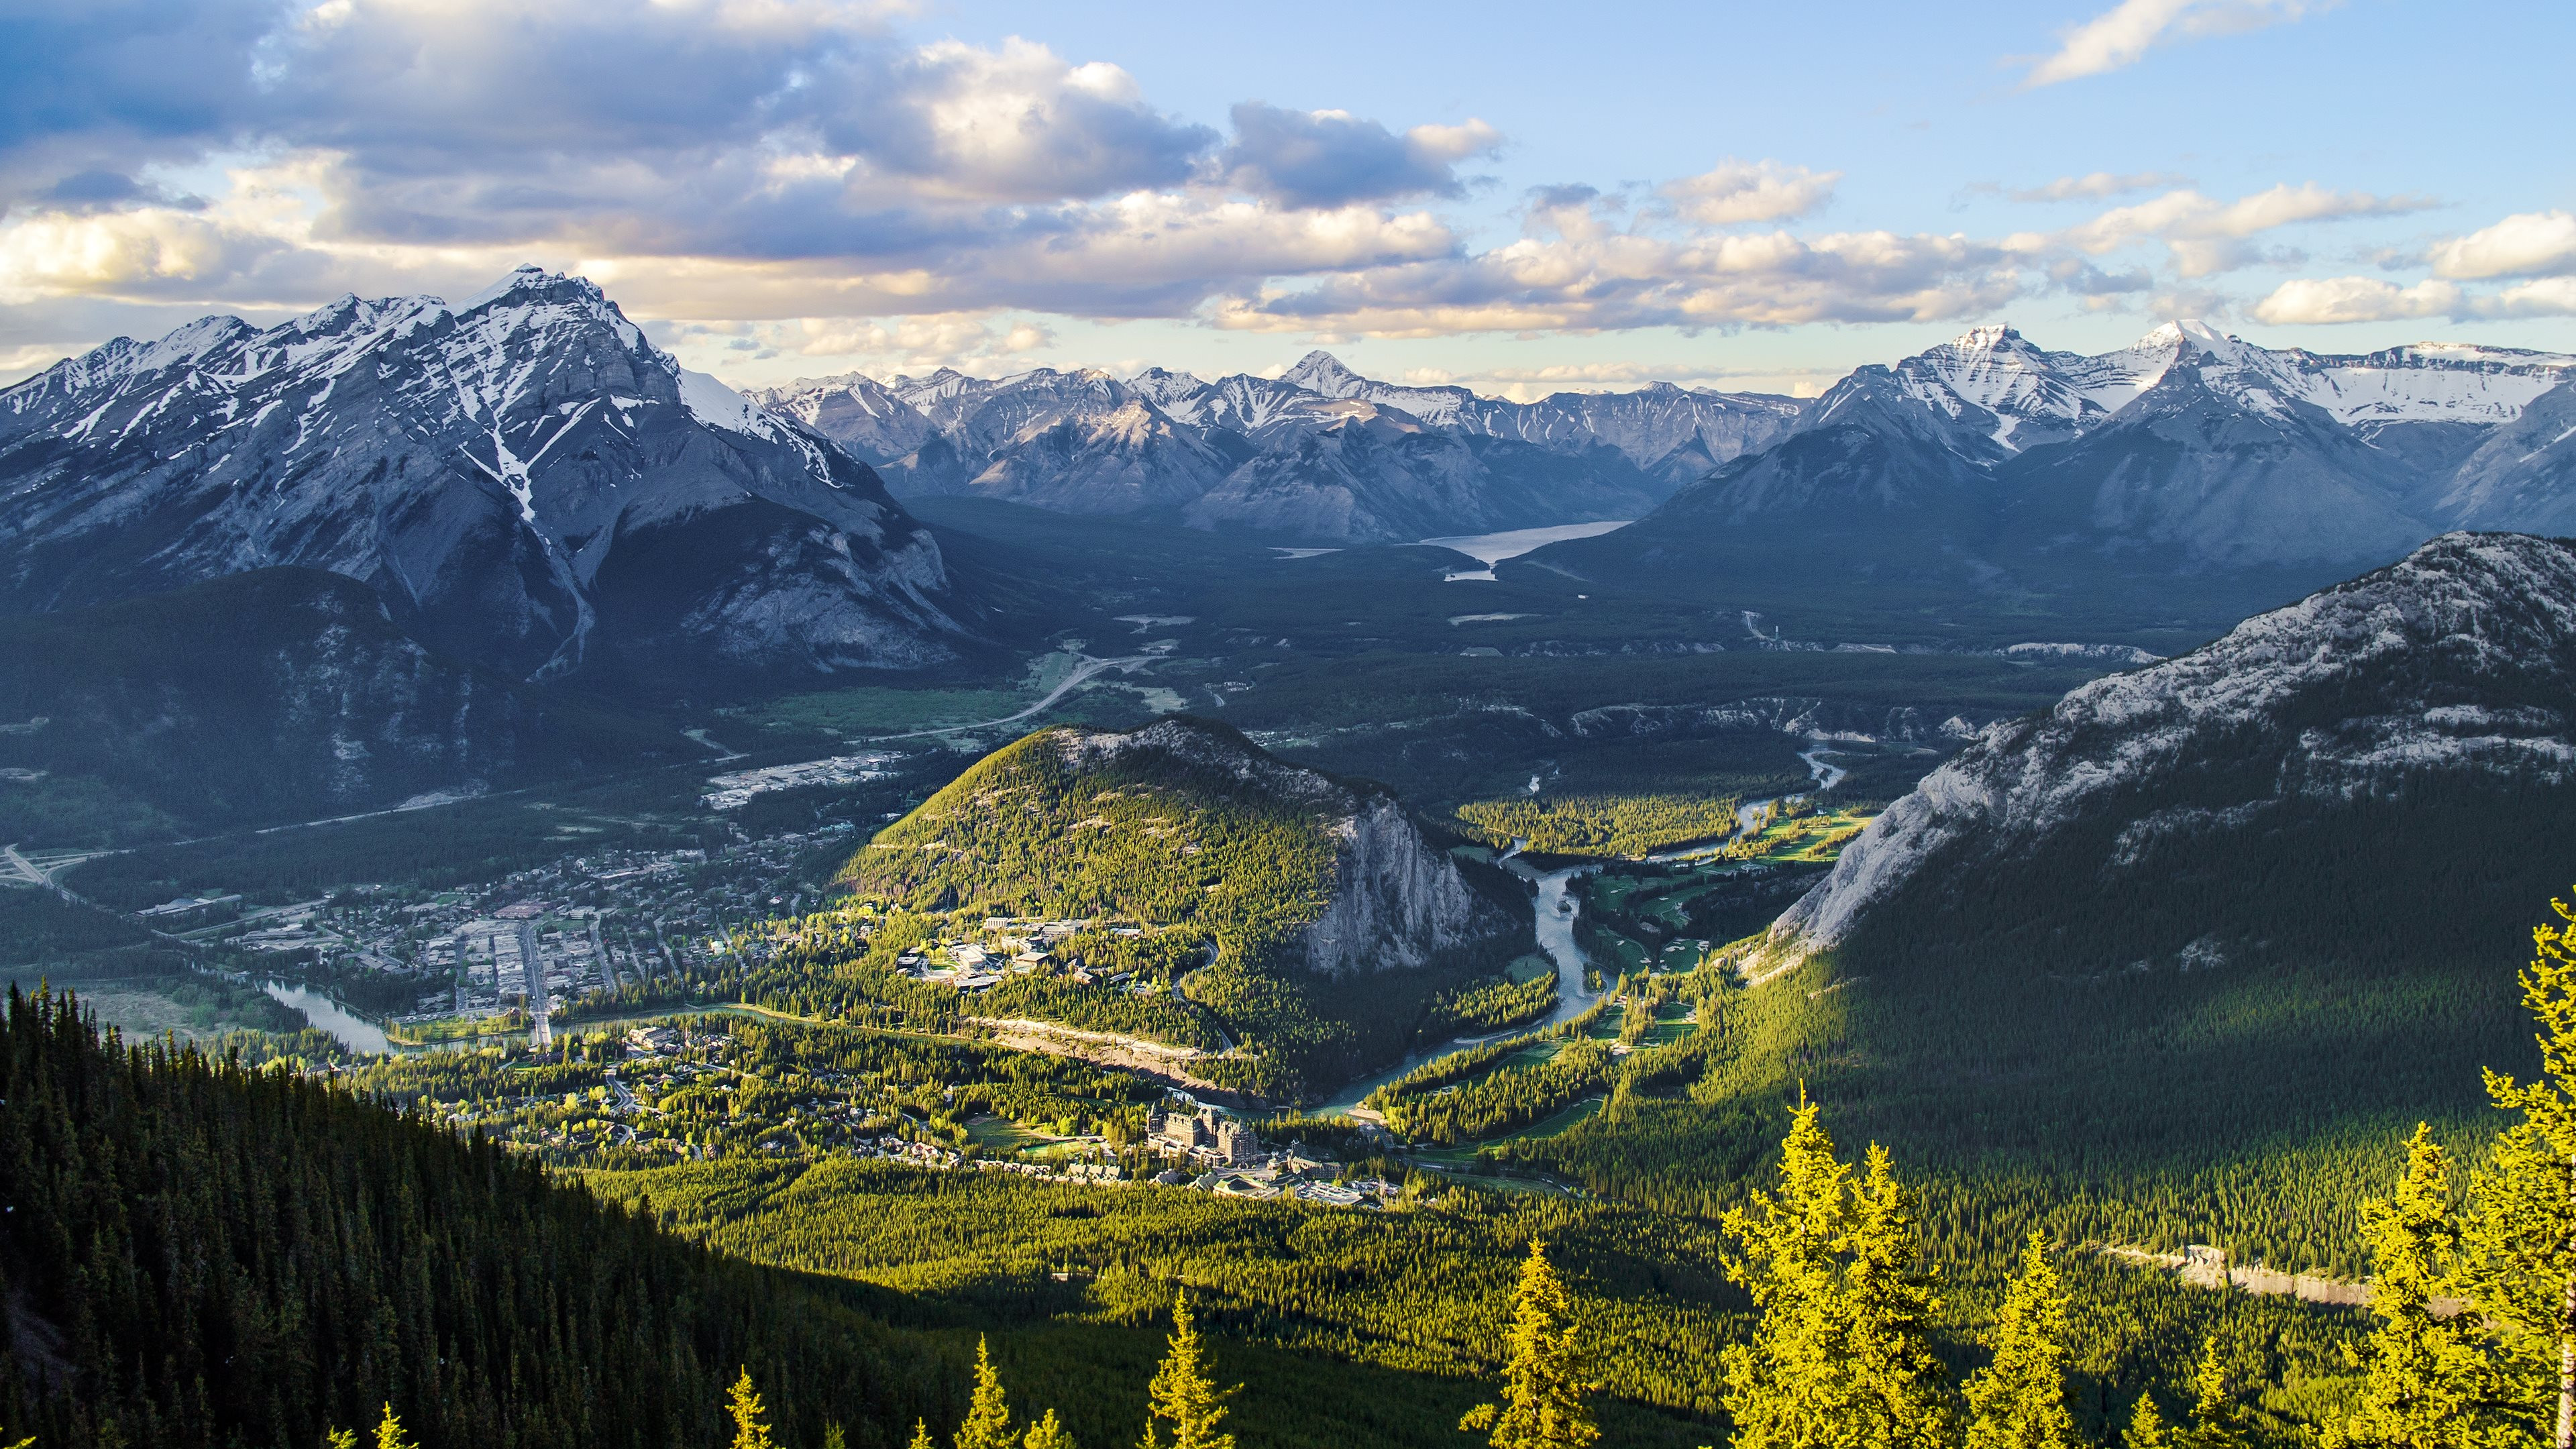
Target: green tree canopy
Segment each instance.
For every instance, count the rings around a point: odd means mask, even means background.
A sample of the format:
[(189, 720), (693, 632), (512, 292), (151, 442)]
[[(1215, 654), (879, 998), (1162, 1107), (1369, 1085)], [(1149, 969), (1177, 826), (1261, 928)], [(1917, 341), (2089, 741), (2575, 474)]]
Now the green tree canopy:
[(1564, 1284), (1546, 1257), (1544, 1243), (1533, 1238), (1522, 1268), (1509, 1336), (1501, 1402), (1480, 1405), (1461, 1420), (1461, 1431), (1490, 1430), (1488, 1441), (1495, 1449), (1581, 1449), (1600, 1437), (1585, 1400), (1592, 1387), (1584, 1371), (1585, 1352)]
[(1175, 1295), (1174, 1330), (1168, 1342), (1168, 1351), (1149, 1387), (1149, 1412), (1141, 1449), (1160, 1449), (1159, 1428), (1168, 1422), (1171, 1449), (1235, 1449), (1235, 1438), (1217, 1427), (1228, 1412), (1224, 1402), (1240, 1387), (1219, 1390), (1209, 1375), (1207, 1357), (1196, 1332), (1185, 1294)]
[(1994, 1337), (1992, 1362), (1969, 1379), (1964, 1388), (1970, 1420), (1966, 1437), (1967, 1449), (2072, 1449), (2080, 1442), (2063, 1394), (2069, 1355), (2067, 1297), (2061, 1278), (2048, 1257), (2045, 1236), (2034, 1229), (2026, 1241), (2019, 1271), (2009, 1286)]

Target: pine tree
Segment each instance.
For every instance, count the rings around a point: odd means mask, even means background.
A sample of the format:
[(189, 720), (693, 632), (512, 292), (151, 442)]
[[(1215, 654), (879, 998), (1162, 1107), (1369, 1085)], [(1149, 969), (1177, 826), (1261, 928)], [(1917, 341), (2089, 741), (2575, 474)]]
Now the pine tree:
[(1055, 1411), (1049, 1408), (1029, 1429), (1023, 1442), (1023, 1449), (1076, 1449), (1075, 1442), (1069, 1432), (1063, 1428)]
[(730, 1391), (728, 1409), (736, 1428), (732, 1449), (777, 1449), (764, 1418), (765, 1408), (745, 1365)]
[[(353, 1430), (326, 1426), (325, 1449), (359, 1449), (359, 1439)], [(12, 1445), (9, 1449), (21, 1449), (21, 1446)]]
[(1488, 1442), (1496, 1449), (1579, 1449), (1600, 1437), (1584, 1398), (1594, 1386), (1585, 1379), (1579, 1328), (1572, 1319), (1570, 1297), (1546, 1256), (1543, 1242), (1533, 1239), (1521, 1273), (1509, 1335), (1502, 1401), (1479, 1406), (1460, 1421), (1461, 1431), (1490, 1430)]
[(2251, 1444), (2245, 1411), (2232, 1394), (2218, 1339), (2215, 1333), (2205, 1338), (2203, 1351), (2193, 1377), (2195, 1397), (2188, 1428), (2180, 1442), (2189, 1449), (2248, 1449)]
[(1779, 1197), (1757, 1192), (1749, 1208), (1729, 1211), (1724, 1226), (1742, 1252), (1727, 1262), (1728, 1275), (1750, 1293), (1760, 1314), (1751, 1341), (1724, 1352), (1725, 1405), (1737, 1428), (1736, 1449), (1802, 1449), (1812, 1445), (1933, 1446), (1948, 1439), (1949, 1418), (1942, 1395), (1941, 1364), (1931, 1350), (1928, 1323), (1939, 1307), (1926, 1277), (1915, 1270), (1921, 1244), (1911, 1195), (1896, 1180), (1885, 1151), (1872, 1147), (1863, 1179), (1856, 1184), (1817, 1121), (1818, 1107), (1802, 1098), (1784, 1144)]
[(405, 1433), (389, 1402), (383, 1406), (381, 1419), (376, 1431), (376, 1449), (417, 1449)]
[(847, 1439), (842, 1425), (835, 1423), (827, 1423), (821, 1449), (847, 1449)]
[(1831, 1441), (1830, 1430), (1848, 1398), (1839, 1329), (1836, 1247), (1846, 1216), (1849, 1170), (1834, 1157), (1832, 1144), (1817, 1122), (1819, 1108), (1802, 1097), (1783, 1147), (1779, 1196), (1756, 1190), (1748, 1207), (1729, 1211), (1722, 1223), (1742, 1251), (1726, 1263), (1729, 1278), (1748, 1291), (1759, 1315), (1750, 1343), (1731, 1346), (1723, 1353), (1724, 1407), (1735, 1425), (1737, 1449), (1780, 1449)]
[(2034, 1229), (2025, 1245), (2020, 1271), (2008, 1288), (1996, 1332), (1993, 1361), (1966, 1382), (1965, 1397), (1971, 1418), (1965, 1442), (1968, 1449), (2073, 1449), (2079, 1440), (2063, 1394), (2068, 1357), (2068, 1304), (2062, 1281), (2047, 1256), (2045, 1236)]
[(952, 1441), (955, 1449), (1015, 1449), (1009, 1413), (998, 1375), (991, 1365), (987, 1341), (979, 1337), (974, 1386), (968, 1413)]
[(2432, 1313), (2432, 1300), (2455, 1289), (2459, 1236), (2448, 1209), (2448, 1159), (2421, 1123), (2408, 1143), (2408, 1160), (2392, 1199), (2364, 1202), (2360, 1215), (2375, 1267), (2370, 1306), (2380, 1323), (2363, 1350), (2345, 1349), (2350, 1363), (2366, 1373), (2361, 1403), (2326, 1435), (2332, 1449), (2465, 1449), (2481, 1442), (2481, 1419), (2494, 1391), (2476, 1315), (2456, 1313), (2445, 1319)]
[(2558, 1449), (2576, 1449), (2576, 908), (2552, 899), (2560, 924), (2535, 927), (2535, 957), (2520, 975), (2524, 1003), (2539, 1025), (2542, 1076), (2527, 1085), (2490, 1070), (2485, 1083), (2494, 1105), (2521, 1117), (2498, 1136), (2489, 1169), (2474, 1176), (2464, 1252), (2476, 1312), (2495, 1332), (2501, 1395), (2529, 1431), (2553, 1435)]
[(1241, 1387), (1218, 1390), (1207, 1374), (1207, 1365), (1184, 1294), (1175, 1296), (1174, 1332), (1168, 1341), (1168, 1351), (1149, 1387), (1149, 1414), (1141, 1449), (1159, 1449), (1158, 1421), (1168, 1421), (1171, 1427), (1171, 1449), (1236, 1449), (1233, 1436), (1216, 1428), (1227, 1412), (1223, 1402)]
[(2134, 1406), (2130, 1422), (2122, 1437), (2122, 1449), (2173, 1449), (2173, 1441), (2150, 1393), (2142, 1392)]
[(1922, 1248), (1914, 1194), (1896, 1180), (1888, 1154), (1875, 1144), (1868, 1151), (1862, 1180), (1852, 1198), (1853, 1221), (1842, 1242), (1847, 1258), (1844, 1291), (1850, 1348), (1879, 1425), (1874, 1442), (1891, 1446), (1943, 1446), (1952, 1441), (1952, 1425), (1944, 1390), (1945, 1367), (1932, 1347), (1931, 1324), (1940, 1307), (1928, 1274), (1917, 1270)]
[(906, 1449), (935, 1449), (935, 1444), (928, 1432), (925, 1420), (917, 1419), (915, 1432)]

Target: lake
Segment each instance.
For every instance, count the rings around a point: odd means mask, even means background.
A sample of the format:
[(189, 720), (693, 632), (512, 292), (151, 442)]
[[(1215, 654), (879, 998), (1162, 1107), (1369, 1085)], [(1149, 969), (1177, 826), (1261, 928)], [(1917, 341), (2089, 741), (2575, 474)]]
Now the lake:
[(329, 1034), (353, 1051), (379, 1055), (389, 1050), (389, 1041), (383, 1031), (324, 995), (302, 986), (292, 986), (273, 980), (265, 983), (264, 989), (273, 999), (301, 1011), (315, 1027)]
[(1630, 520), (1614, 520), (1509, 530), (1483, 534), (1427, 538), (1418, 541), (1420, 545), (1446, 548), (1475, 558), (1486, 567), (1475, 571), (1455, 571), (1446, 576), (1449, 581), (1493, 580), (1492, 568), (1497, 562), (1525, 554), (1551, 543), (1601, 535), (1625, 526)]

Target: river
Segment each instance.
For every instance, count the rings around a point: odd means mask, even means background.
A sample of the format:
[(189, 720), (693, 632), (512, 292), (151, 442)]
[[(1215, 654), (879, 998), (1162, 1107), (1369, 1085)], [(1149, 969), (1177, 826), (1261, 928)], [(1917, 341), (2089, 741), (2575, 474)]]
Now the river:
[(369, 1054), (379, 1054), (389, 1051), (390, 1043), (381, 1029), (359, 1017), (328, 997), (303, 986), (292, 986), (271, 979), (263, 987), (273, 999), (302, 1012), (315, 1027), (329, 1034), (353, 1051)]
[[(1587, 961), (1575, 941), (1574, 925), (1581, 904), (1569, 891), (1574, 878), (1592, 866), (1579, 866), (1538, 874), (1506, 864), (1535, 881), (1539, 889), (1533, 906), (1535, 942), (1557, 967), (1559, 984), (1557, 1004), (1550, 1014), (1537, 1024), (1479, 1036), (1463, 1036), (1410, 1055), (1391, 1068), (1343, 1086), (1330, 1103), (1311, 1109), (1316, 1116), (1350, 1112), (1378, 1087), (1399, 1078), (1435, 1057), (1510, 1037), (1530, 1035), (1567, 1021), (1589, 1009), (1600, 997), (1587, 989)], [(1560, 904), (1571, 906), (1572, 910), (1560, 910)]]

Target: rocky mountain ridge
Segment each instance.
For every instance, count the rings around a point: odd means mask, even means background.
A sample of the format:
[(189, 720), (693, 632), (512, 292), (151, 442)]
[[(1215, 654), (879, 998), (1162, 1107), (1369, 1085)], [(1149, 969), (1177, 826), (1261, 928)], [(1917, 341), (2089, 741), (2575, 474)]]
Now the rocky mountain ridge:
[(1101, 372), (1042, 369), (990, 381), (945, 369), (924, 378), (873, 379), (857, 372), (753, 392), (762, 407), (805, 423), (883, 473), (897, 495), (966, 494), (1085, 514), (1176, 513), (1193, 525), (1325, 542), (1379, 542), (1638, 515), (1679, 485), (1775, 436), (1798, 409), (1789, 399), (1656, 385), (1634, 393), (1557, 395), (1529, 404), (1479, 396), (1460, 386), (1401, 386), (1365, 379), (1319, 350), (1276, 379), (1240, 374), (1210, 381), (1157, 368), (1123, 380)]
[(605, 670), (729, 670), (802, 673), (923, 664), (952, 656), (967, 631), (940, 546), (843, 450), (663, 354), (588, 280), (523, 268), (471, 300), (348, 298), (267, 330), (227, 317), (204, 318), (149, 344), (120, 338), (0, 392), (0, 608), (38, 612), (142, 595), (257, 568), (323, 568), (373, 586), (402, 627), (449, 654), (526, 678)]
[(2393, 558), (2449, 528), (2544, 530), (2562, 527), (2576, 400), (2576, 356), (2431, 343), (2348, 357), (2263, 348), (2188, 320), (2161, 326), (2131, 347), (2092, 357), (2040, 349), (2010, 327), (1983, 327), (1890, 366), (1862, 366), (1806, 408), (1779, 442), (1725, 464), (1632, 526), (1601, 538), (1557, 545), (1531, 558), (1593, 579), (1813, 581), (1817, 562), (1880, 590), (1916, 588), (1925, 597), (2061, 608), (2109, 599), (2135, 617), (2215, 612), (2211, 625)]
[[(2281, 855), (2299, 841), (2336, 856), (2365, 855), (2384, 835), (2398, 875), (2409, 878), (2408, 814), (2454, 793), (2541, 805), (2576, 779), (2576, 541), (2461, 532), (2435, 539), (2396, 564), (2249, 620), (2195, 653), (2080, 686), (2044, 716), (1996, 724), (1879, 817), (1844, 852), (1828, 877), (1775, 922), (1750, 967), (1757, 976), (1898, 928), (1913, 902), (2006, 896), (2023, 880), (2030, 896), (2064, 902), (2071, 894), (2114, 892), (2132, 900), (2182, 872), (2199, 902), (2158, 948), (2204, 962), (2227, 956), (2252, 920), (2294, 935), (2298, 899), (2238, 900), (2261, 883), (2220, 884), (2209, 862), (2240, 846)], [(2309, 840), (2303, 824), (2322, 817), (2337, 823)]]

